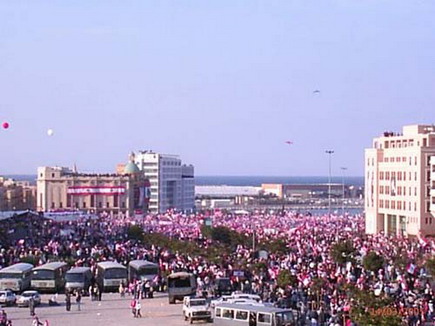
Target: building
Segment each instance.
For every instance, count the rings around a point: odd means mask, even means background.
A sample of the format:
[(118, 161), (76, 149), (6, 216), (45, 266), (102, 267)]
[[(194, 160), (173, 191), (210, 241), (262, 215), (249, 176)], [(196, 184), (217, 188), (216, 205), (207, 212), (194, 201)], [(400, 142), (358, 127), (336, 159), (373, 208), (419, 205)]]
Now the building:
[(195, 208), (194, 168), (192, 165), (183, 165), (181, 159), (175, 155), (160, 154), (152, 151), (139, 151), (136, 155), (135, 162), (139, 168), (149, 180), (151, 185), (151, 194), (149, 206), (150, 212), (159, 213), (165, 212), (169, 209), (176, 209), (184, 211), (191, 211)]
[(435, 235), (435, 125), (410, 125), (403, 127), (403, 134), (397, 134), (390, 132), (386, 132), (381, 136), (373, 139), (373, 147), (365, 150), (365, 194), (366, 232), (370, 234), (381, 232), (392, 234), (419, 235), (420, 233), (426, 235)]
[(339, 198), (343, 197), (343, 190), (345, 198), (350, 198), (351, 194), (350, 187), (352, 186), (334, 183), (331, 183), (331, 185), (327, 184), (262, 184), (262, 190), (265, 195), (271, 195), (275, 196), (280, 199), (285, 198), (327, 198), (328, 196), (329, 189), (331, 189), (331, 195), (334, 197)]
[(75, 170), (63, 167), (39, 167), (37, 179), (37, 210), (46, 212), (49, 211), (82, 210), (97, 213), (103, 212), (112, 213), (119, 213), (131, 216), (136, 213), (140, 214), (148, 211), (149, 189), (149, 182), (134, 163), (134, 155), (131, 155), (130, 162), (125, 165), (122, 173), (110, 174), (95, 174), (79, 173)]
[(13, 179), (8, 178), (0, 177), (0, 211), (34, 210), (36, 207), (36, 186), (30, 184), (30, 182), (21, 181), (17, 181)]

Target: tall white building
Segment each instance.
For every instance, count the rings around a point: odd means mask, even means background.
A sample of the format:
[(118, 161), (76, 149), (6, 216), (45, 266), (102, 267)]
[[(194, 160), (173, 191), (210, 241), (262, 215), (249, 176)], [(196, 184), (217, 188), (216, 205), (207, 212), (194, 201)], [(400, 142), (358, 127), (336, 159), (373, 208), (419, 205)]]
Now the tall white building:
[(156, 213), (161, 213), (173, 208), (185, 211), (192, 211), (195, 205), (194, 198), (194, 168), (192, 165), (188, 166), (182, 165), (181, 159), (175, 155), (160, 154), (152, 151), (139, 151), (135, 156), (135, 162), (139, 168), (149, 180), (151, 185), (151, 196), (149, 204), (149, 211)]
[(420, 234), (427, 235), (435, 235), (435, 125), (411, 125), (403, 127), (403, 134), (398, 134), (387, 132), (373, 140), (373, 147), (365, 150), (365, 192), (366, 232), (371, 234), (383, 231), (392, 234), (416, 235)]

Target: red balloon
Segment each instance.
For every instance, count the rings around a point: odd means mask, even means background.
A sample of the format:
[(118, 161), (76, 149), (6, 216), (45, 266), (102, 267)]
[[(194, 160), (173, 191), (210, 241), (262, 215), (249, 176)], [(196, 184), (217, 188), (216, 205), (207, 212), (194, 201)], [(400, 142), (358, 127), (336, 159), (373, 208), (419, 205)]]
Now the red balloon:
[(4, 122), (2, 125), (4, 129), (8, 129), (9, 127), (9, 123), (8, 122)]

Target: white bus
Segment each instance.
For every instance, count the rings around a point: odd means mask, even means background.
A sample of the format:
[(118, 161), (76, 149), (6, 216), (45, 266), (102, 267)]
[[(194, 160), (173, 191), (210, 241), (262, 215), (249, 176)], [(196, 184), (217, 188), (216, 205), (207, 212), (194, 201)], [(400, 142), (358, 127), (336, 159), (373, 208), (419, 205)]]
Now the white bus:
[(159, 275), (159, 265), (145, 260), (134, 260), (129, 262), (128, 267), (128, 271), (129, 281), (131, 282), (134, 280), (140, 280), (145, 281), (143, 280), (149, 281), (152, 287), (156, 290), (158, 285), (154, 282), (155, 278)]
[(276, 308), (256, 305), (244, 304), (236, 304), (225, 303), (217, 305), (214, 309), (214, 315), (213, 324), (219, 326), (233, 326), (237, 325), (242, 326), (295, 326), (297, 322), (294, 313), (290, 310)]
[(114, 291), (118, 290), (120, 284), (123, 283), (125, 287), (127, 284), (127, 268), (119, 263), (110, 261), (105, 261), (97, 263), (97, 275), (96, 279), (101, 289), (102, 287), (106, 291)]
[(79, 289), (84, 290), (86, 294), (92, 282), (92, 273), (90, 267), (76, 267), (67, 271), (65, 275), (66, 282), (65, 286), (66, 290), (71, 291)]
[(32, 271), (33, 265), (26, 263), (18, 263), (7, 267), (0, 270), (0, 290), (4, 290), (9, 289), (16, 292), (20, 292), (26, 290), (30, 287), (31, 281)]
[(63, 289), (65, 285), (65, 275), (68, 268), (68, 264), (64, 262), (52, 262), (33, 268), (32, 275), (31, 286), (34, 290), (43, 291), (50, 291), (57, 292)]
[(178, 272), (172, 274), (167, 277), (168, 283), (168, 289), (169, 303), (174, 304), (178, 300), (182, 300), (186, 296), (192, 296), (196, 294), (197, 286), (196, 279), (194, 275), (186, 272)]

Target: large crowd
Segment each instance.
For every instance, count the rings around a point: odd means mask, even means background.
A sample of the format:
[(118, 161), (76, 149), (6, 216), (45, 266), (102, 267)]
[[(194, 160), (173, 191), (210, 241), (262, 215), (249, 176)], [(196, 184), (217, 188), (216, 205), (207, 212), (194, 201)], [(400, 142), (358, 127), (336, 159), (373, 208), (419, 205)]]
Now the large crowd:
[[(164, 276), (172, 272), (184, 270), (196, 274), (200, 294), (207, 293), (211, 288), (215, 279), (219, 277), (230, 277), (235, 289), (260, 295), (265, 302), (270, 302), (293, 309), (297, 313), (302, 325), (353, 325), (349, 313), (354, 301), (342, 287), (346, 284), (379, 297), (389, 298), (407, 325), (422, 325), (426, 322), (435, 320), (434, 304), (434, 286), (424, 264), (428, 257), (433, 257), (435, 250), (435, 240), (421, 238), (410, 238), (386, 235), (365, 235), (363, 216), (337, 215), (314, 216), (286, 211), (276, 213), (260, 212), (240, 215), (222, 212), (216, 212), (207, 216), (200, 214), (189, 215), (173, 212), (136, 218), (103, 214), (96, 219), (58, 222), (38, 217), (29, 217), (26, 221), (26, 234), (23, 238), (4, 243), (0, 250), (0, 266), (4, 267), (30, 258), (36, 259), (35, 264), (41, 264), (55, 260), (64, 260), (75, 266), (88, 266), (94, 269), (98, 261), (112, 260), (125, 264), (134, 259), (144, 259), (158, 263), (163, 275), (158, 281), (164, 289)], [(173, 239), (192, 241), (202, 247), (213, 246), (213, 240), (205, 240), (201, 230), (206, 220), (210, 220), (213, 226), (223, 226), (252, 238), (259, 243), (281, 238), (285, 241), (287, 249), (283, 252), (270, 252), (266, 255), (255, 255), (251, 245), (239, 245), (212, 261), (203, 256), (173, 251), (168, 248), (129, 239), (128, 230), (133, 225), (140, 226), (147, 233), (159, 233)], [(344, 241), (351, 241), (355, 250), (353, 259), (339, 265), (331, 256), (331, 246)], [(365, 270), (361, 259), (370, 252), (375, 252), (384, 258), (384, 265), (376, 272)], [(283, 269), (289, 271), (297, 281), (284, 287), (278, 287), (278, 276)], [(2, 228), (12, 234), (20, 225), (15, 219), (1, 221)], [(322, 285), (320, 291), (314, 291), (314, 284), (320, 281)], [(243, 275), (234, 271), (243, 269)]]

